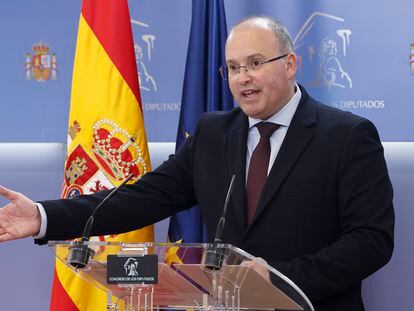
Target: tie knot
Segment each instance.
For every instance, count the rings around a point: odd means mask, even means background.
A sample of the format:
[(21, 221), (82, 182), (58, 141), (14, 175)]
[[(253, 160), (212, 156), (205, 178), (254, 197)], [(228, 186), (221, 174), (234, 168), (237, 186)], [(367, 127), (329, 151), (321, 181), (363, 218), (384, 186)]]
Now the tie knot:
[(269, 139), (273, 132), (278, 129), (279, 125), (274, 123), (268, 122), (261, 122), (256, 125), (260, 134), (261, 137)]

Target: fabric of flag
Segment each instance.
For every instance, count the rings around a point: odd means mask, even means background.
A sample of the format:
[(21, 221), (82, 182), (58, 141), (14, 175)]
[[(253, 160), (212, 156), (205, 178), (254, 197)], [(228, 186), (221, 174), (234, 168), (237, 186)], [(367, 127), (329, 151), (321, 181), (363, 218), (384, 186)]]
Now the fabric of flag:
[[(176, 144), (176, 149), (180, 148), (186, 138), (194, 133), (198, 121), (202, 113), (210, 111), (223, 110), (230, 110), (235, 106), (227, 82), (222, 79), (218, 70), (220, 66), (225, 64), (225, 43), (227, 36), (227, 31), (224, 5), (222, 0), (201, 1), (192, 0), (192, 18), (184, 80), (180, 116)], [(169, 242), (195, 243), (206, 241), (206, 234), (199, 208), (194, 206), (192, 209), (181, 212), (171, 217), (169, 229)], [(167, 263), (178, 261), (175, 254), (167, 254)]]
[[(139, 179), (142, 175), (151, 170), (142, 111), (129, 11), (127, 0), (83, 0), (80, 18), (73, 74), (69, 123), (68, 150), (65, 167), (63, 197), (70, 198), (78, 195), (91, 193), (112, 188), (118, 185), (130, 174), (134, 174), (133, 182)], [(103, 291), (81, 279), (60, 261), (56, 259), (50, 311), (87, 311), (106, 310), (107, 296)], [(124, 241), (128, 242), (153, 241), (153, 226), (124, 234), (93, 238), (102, 241)], [(103, 249), (96, 249), (98, 258), (105, 255)]]

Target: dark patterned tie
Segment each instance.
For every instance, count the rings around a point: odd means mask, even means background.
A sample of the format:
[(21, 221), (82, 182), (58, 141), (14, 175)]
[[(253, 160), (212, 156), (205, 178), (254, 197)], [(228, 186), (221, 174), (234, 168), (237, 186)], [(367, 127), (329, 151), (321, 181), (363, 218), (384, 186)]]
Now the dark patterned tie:
[(259, 202), (260, 197), (266, 181), (271, 150), (269, 138), (280, 125), (268, 122), (261, 122), (256, 125), (260, 134), (260, 140), (253, 152), (251, 157), (249, 166), (246, 190), (247, 202), (247, 221), (249, 225), (252, 222)]

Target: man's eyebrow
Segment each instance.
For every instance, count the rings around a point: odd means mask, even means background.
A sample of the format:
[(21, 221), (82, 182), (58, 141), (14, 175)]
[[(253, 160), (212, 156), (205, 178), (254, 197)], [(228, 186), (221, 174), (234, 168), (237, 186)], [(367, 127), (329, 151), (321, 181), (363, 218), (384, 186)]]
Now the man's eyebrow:
[(260, 58), (264, 58), (265, 56), (263, 54), (259, 53), (255, 53), (255, 54), (250, 55), (246, 58), (249, 59)]
[[(257, 53), (250, 55), (245, 58), (248, 60), (250, 60), (256, 58), (264, 58), (266, 57), (262, 54), (260, 53)], [(232, 59), (230, 59), (226, 60), (227, 65), (228, 64), (232, 64), (235, 63), (237, 64), (238, 62)]]

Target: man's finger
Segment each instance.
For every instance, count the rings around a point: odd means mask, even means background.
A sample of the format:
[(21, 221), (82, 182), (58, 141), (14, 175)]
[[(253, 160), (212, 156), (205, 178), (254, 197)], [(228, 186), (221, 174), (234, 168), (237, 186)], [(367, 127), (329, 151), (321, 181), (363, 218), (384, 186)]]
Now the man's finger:
[(5, 187), (0, 185), (0, 195), (3, 196), (9, 200), (13, 200), (17, 199), (19, 194), (18, 193), (11, 190)]
[(12, 236), (8, 233), (3, 233), (5, 234), (1, 234), (0, 237), (0, 242), (3, 242), (8, 241), (12, 239)]

